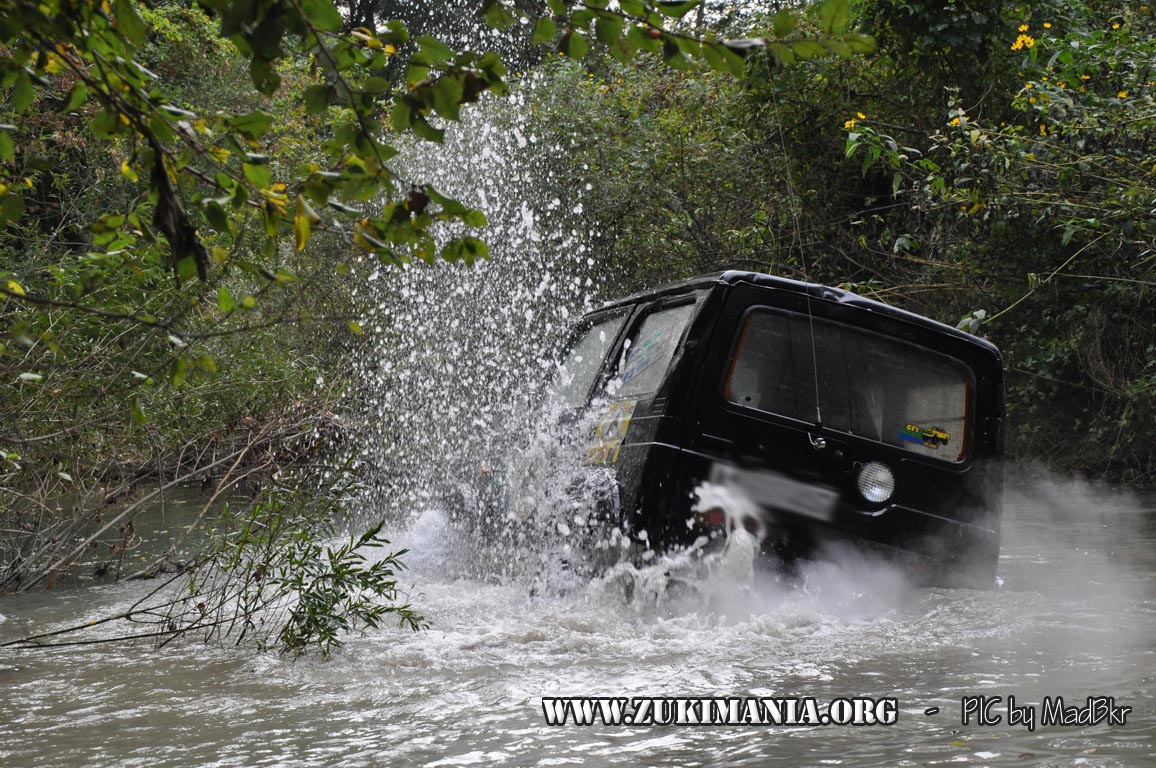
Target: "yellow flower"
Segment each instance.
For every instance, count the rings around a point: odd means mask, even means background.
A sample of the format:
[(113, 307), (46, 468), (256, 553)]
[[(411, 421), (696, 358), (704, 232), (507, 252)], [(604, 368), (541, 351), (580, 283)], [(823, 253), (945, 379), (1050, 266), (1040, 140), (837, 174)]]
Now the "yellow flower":
[(1032, 89), (1034, 86), (1034, 84), (1030, 82), (1026, 83), (1025, 82), (1025, 88), (1028, 89)]
[(1127, 90), (1120, 90), (1117, 95), (1118, 98), (1123, 99), (1127, 98), (1129, 93)]
[(1046, 22), (1042, 25), (1045, 29), (1049, 29), (1052, 28), (1052, 24), (1050, 22)]
[(861, 120), (866, 119), (866, 115), (862, 112), (857, 112), (857, 118)]
[(1033, 104), (1037, 102), (1037, 99), (1034, 97), (1030, 97), (1029, 100), (1030, 103), (1034, 103)]
[(857, 121), (854, 119), (847, 119), (844, 124), (844, 129), (850, 130), (855, 126)]
[(1081, 80), (1082, 80), (1086, 81), (1091, 79), (1091, 76), (1086, 74), (1081, 74), (1080, 76)]
[(958, 126), (962, 123), (961, 122), (959, 117), (955, 117), (950, 121), (950, 125), (954, 127), (954, 126)]
[(1039, 129), (1040, 135), (1043, 136), (1047, 136), (1048, 134), (1046, 126), (1044, 124), (1040, 124)]
[(1022, 33), (1028, 31), (1029, 27), (1027, 24), (1022, 24), (1018, 27), (1018, 31)]
[(1114, 22), (1116, 23), (1113, 23), (1111, 28), (1114, 30), (1118, 30), (1121, 26), (1119, 22)]
[(1023, 48), (1032, 48), (1035, 44), (1035, 39), (1029, 35), (1025, 34), (1020, 34), (1011, 46), (1011, 50), (1019, 50)]

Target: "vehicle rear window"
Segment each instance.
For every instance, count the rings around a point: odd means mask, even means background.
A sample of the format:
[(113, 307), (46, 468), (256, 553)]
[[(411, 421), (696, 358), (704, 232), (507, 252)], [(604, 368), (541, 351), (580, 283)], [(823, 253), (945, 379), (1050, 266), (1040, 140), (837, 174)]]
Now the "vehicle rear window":
[(971, 377), (970, 370), (957, 360), (913, 344), (841, 324), (798, 315), (756, 310), (745, 321), (725, 389), (727, 399), (740, 405), (815, 424), (820, 407), (823, 426), (900, 447), (919, 454), (957, 462), (965, 459)]
[(583, 405), (600, 369), (602, 362), (618, 334), (627, 316), (624, 311), (598, 320), (581, 333), (561, 366), (553, 388), (556, 394), (564, 404), (574, 407)]
[(658, 310), (647, 315), (636, 333), (627, 340), (618, 374), (608, 387), (609, 393), (617, 399), (636, 397), (657, 391), (668, 369), (692, 314), (695, 304), (687, 303), (670, 308)]

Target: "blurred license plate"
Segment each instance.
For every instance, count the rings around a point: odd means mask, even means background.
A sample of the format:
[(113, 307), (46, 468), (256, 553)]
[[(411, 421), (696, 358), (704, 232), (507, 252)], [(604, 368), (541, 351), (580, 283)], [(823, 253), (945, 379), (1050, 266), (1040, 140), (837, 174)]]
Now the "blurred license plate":
[(839, 497), (838, 492), (829, 488), (793, 479), (782, 474), (770, 471), (753, 471), (716, 464), (711, 473), (711, 481), (735, 487), (743, 492), (750, 500), (775, 511), (794, 514), (826, 522), (831, 522)]

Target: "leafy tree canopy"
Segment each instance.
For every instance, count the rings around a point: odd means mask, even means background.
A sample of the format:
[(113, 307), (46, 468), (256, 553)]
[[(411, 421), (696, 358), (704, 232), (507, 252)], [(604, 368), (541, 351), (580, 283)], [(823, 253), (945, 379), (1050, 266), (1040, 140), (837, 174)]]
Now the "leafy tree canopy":
[[(284, 96), (324, 122), (325, 137), (315, 161), (284, 169), (266, 151), (264, 140), (278, 117), (265, 109), (207, 112), (174, 99), (164, 80), (141, 62), (151, 28), (137, 0), (94, 2), (5, 0), (0, 28), (0, 81), (7, 90), (6, 120), (0, 132), (0, 159), (3, 163), (2, 219), (16, 222), (24, 212), (22, 192), (28, 172), (40, 169), (41, 159), (19, 153), (28, 116), (47, 109), (68, 113), (87, 109), (89, 134), (120, 147), (119, 174), (146, 191), (128, 211), (109, 212), (93, 224), (96, 245), (112, 250), (145, 249), (174, 269), (179, 279), (205, 278), (215, 263), (239, 260), (245, 268), (261, 269), (237, 245), (253, 220), (263, 228), (263, 252), (271, 261), (284, 239), (301, 251), (319, 227), (345, 232), (359, 247), (389, 261), (446, 259), (471, 261), (487, 255), (486, 243), (472, 235), (452, 237), (437, 245), (430, 229), (437, 221), (457, 221), (474, 228), (486, 225), (485, 217), (421, 183), (403, 181), (389, 168), (397, 135), (409, 133), (434, 142), (443, 138), (438, 118), (456, 121), (462, 108), (486, 92), (505, 93), (507, 72), (498, 54), (455, 50), (429, 34), (413, 40), (400, 20), (361, 17), (378, 25), (346, 28), (346, 20), (330, 0), (197, 0), (198, 7), (218, 22), (218, 36), (236, 46), (247, 62), (252, 88), (265, 97)], [(700, 39), (678, 21), (699, 3), (638, 0), (571, 2), (552, 0), (534, 23), (533, 40), (580, 59), (596, 40), (622, 60), (648, 50), (675, 67), (707, 66), (741, 74), (747, 53), (764, 49), (779, 61), (871, 51), (872, 39), (849, 30), (848, 0), (828, 0), (813, 7), (818, 35), (800, 34), (796, 10), (783, 10), (776, 19), (774, 40)], [(492, 27), (509, 28), (522, 12), (512, 1), (484, 0), (476, 10)], [(301, 56), (309, 60), (313, 77), (298, 92), (283, 94), (285, 62)], [(400, 87), (381, 75), (394, 57), (406, 55)], [(26, 293), (17, 279), (11, 277), (0, 289), (17, 298)]]

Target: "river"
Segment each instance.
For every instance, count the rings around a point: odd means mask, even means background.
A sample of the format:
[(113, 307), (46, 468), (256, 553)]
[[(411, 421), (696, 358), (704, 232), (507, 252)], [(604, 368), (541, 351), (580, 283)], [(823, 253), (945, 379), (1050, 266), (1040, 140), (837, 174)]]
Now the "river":
[[(645, 599), (626, 600), (608, 584), (593, 584), (564, 595), (532, 595), (528, 583), (480, 580), (461, 575), (459, 547), (436, 509), (426, 513), (398, 539), (412, 548), (405, 583), (432, 626), (421, 633), (389, 628), (353, 636), (328, 661), (190, 644), (163, 647), (114, 645), (0, 652), (0, 764), (7, 766), (207, 766), (714, 765), (1156, 765), (1156, 504), (1074, 482), (1032, 481), (1009, 493), (1000, 588), (990, 591), (912, 590), (878, 567), (849, 563), (812, 568), (804, 588), (750, 592), (738, 584), (681, 604)], [(823, 702), (845, 696), (894, 697), (900, 706), (896, 724), (885, 726), (549, 726), (543, 717), (543, 696), (808, 696)], [(148, 586), (137, 583), (82, 586), (4, 598), (0, 640), (94, 618), (129, 604)], [(1006, 723), (1006, 697), (1038, 706), (1046, 695), (1081, 704), (1088, 695), (1105, 695), (1132, 709), (1123, 725), (1025, 727)], [(1004, 697), (992, 711), (1005, 717), (999, 725), (962, 724), (961, 698), (976, 695)]]

